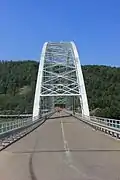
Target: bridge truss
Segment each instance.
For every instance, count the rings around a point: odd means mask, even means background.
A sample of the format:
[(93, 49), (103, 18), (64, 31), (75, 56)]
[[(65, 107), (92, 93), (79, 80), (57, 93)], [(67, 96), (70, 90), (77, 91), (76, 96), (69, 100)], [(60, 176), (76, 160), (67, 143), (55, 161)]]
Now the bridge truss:
[(75, 42), (61, 42), (57, 43), (53, 42), (48, 42), (44, 44), (41, 55), (40, 61), (37, 78), (33, 110), (33, 121), (37, 119), (44, 113), (50, 112), (51, 111), (57, 106), (68, 108), (71, 110), (74, 104), (74, 108), (77, 101), (77, 108), (80, 107), (82, 115), (85, 116), (89, 116), (89, 110), (87, 97), (85, 87), (83, 76), (81, 68), (80, 61), (76, 47), (74, 43)]

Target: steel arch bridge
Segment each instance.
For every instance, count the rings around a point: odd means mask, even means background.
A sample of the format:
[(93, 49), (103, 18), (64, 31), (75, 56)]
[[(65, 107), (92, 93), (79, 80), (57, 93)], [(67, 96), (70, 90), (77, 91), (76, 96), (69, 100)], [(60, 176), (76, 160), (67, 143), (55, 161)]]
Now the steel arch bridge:
[(57, 106), (61, 104), (66, 108), (71, 107), (75, 100), (79, 101), (79, 105), (81, 109), (82, 116), (86, 116), (89, 117), (89, 109), (84, 80), (81, 68), (80, 60), (77, 49), (74, 42), (46, 42), (43, 46), (42, 52), (41, 54), (40, 61), (37, 78), (35, 94), (34, 100), (33, 111), (33, 121), (39, 118), (41, 115), (43, 113), (51, 111)]
[[(63, 180), (68, 179), (82, 179), (86, 180), (90, 179), (95, 180), (101, 179), (108, 180), (119, 179), (120, 175), (119, 169), (120, 165), (120, 158), (118, 154), (120, 150), (120, 120), (116, 119), (112, 119), (93, 116), (90, 116), (83, 76), (77, 50), (74, 43), (61, 42), (59, 43), (45, 43), (41, 55), (36, 86), (33, 110), (33, 114), (9, 115), (0, 115), (0, 162), (0, 179), (9, 180), (15, 179), (20, 180), (38, 179), (55, 180), (59, 178)], [(75, 104), (76, 100), (80, 102), (78, 104), (81, 108), (81, 113), (71, 112), (68, 108)], [(55, 107), (63, 105), (66, 109), (60, 112), (61, 113), (56, 112)], [(45, 123), (44, 123), (47, 119), (49, 120)]]

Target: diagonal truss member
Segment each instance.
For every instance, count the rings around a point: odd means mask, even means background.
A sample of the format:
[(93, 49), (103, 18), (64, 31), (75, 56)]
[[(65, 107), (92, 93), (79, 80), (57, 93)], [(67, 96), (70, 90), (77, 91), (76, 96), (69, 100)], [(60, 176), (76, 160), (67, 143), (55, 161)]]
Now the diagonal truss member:
[(33, 113), (33, 121), (40, 116), (40, 115), (43, 111), (47, 110), (47, 112), (52, 110), (57, 102), (62, 102), (67, 104), (67, 103), (71, 97), (76, 97), (79, 99), (81, 107), (81, 111), (83, 116), (89, 116), (89, 110), (87, 97), (85, 87), (83, 76), (81, 68), (80, 61), (76, 47), (74, 43), (75, 42), (61, 42), (57, 43), (53, 42), (46, 42), (43, 47), (41, 56), (40, 61), (37, 78), (36, 88), (34, 100)]

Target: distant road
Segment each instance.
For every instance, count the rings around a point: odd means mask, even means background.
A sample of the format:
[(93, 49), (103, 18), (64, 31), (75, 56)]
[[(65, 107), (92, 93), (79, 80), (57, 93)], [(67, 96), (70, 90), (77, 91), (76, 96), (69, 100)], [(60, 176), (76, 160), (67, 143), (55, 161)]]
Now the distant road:
[[(92, 128), (76, 119), (72, 117), (68, 117), (64, 118), (52, 119), (46, 121), (44, 124), (33, 132), (14, 144), (9, 147), (5, 150), (0, 153), (0, 180), (116, 180), (120, 179), (120, 141), (115, 140), (108, 136), (98, 131), (93, 130)], [(60, 114), (65, 115), (62, 111)], [(59, 113), (55, 115), (59, 117)]]

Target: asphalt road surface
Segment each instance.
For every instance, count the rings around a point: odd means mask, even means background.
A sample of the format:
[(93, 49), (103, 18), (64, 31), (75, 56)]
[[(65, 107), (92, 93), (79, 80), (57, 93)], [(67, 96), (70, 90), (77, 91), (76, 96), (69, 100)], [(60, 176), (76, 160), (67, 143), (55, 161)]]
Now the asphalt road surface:
[[(115, 140), (107, 135), (105, 135), (102, 133), (93, 129), (87, 125), (72, 117), (60, 117), (62, 118), (49, 119), (45, 123), (30, 134), (23, 138), (6, 149), (0, 153), (0, 180), (120, 180), (120, 141)], [(65, 114), (61, 112), (55, 115), (59, 116)]]

